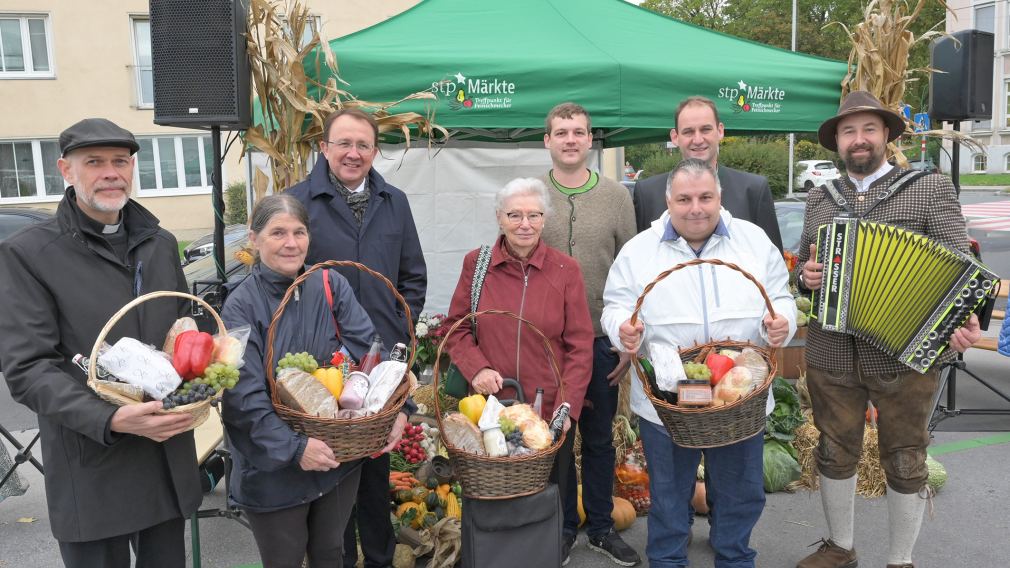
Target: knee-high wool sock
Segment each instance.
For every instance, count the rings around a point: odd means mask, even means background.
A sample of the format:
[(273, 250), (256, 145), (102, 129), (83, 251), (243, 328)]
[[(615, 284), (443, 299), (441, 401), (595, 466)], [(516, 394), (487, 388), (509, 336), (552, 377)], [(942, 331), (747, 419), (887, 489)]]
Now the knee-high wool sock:
[(820, 474), (820, 492), (831, 539), (837, 546), (849, 550), (853, 548), (854, 501), (857, 477), (853, 476), (842, 480), (831, 479)]
[(905, 494), (899, 493), (892, 488), (888, 486), (886, 497), (888, 506), (890, 546), (888, 560), (889, 564), (902, 564), (911, 563), (911, 556), (921, 525), (922, 518), (926, 503), (926, 499), (922, 498), (919, 494)]

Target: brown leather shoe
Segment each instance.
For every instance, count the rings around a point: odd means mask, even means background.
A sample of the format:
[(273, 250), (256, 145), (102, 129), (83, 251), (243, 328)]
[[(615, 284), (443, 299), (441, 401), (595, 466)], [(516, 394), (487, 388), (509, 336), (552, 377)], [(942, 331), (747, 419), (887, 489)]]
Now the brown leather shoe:
[(904, 563), (902, 564), (889, 564), (888, 563), (887, 568), (914, 568), (914, 565), (911, 563)]
[[(855, 550), (847, 550), (836, 545), (833, 541), (822, 539), (818, 550), (800, 561), (797, 565), (797, 568), (856, 568), (858, 565)], [(819, 544), (815, 543), (811, 546)]]

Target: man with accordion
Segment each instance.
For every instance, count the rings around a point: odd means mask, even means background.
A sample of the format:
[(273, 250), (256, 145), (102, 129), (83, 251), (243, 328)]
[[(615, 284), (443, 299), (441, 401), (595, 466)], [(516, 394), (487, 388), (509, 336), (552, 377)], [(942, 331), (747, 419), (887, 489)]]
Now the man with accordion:
[[(822, 147), (838, 152), (846, 166), (846, 177), (809, 192), (797, 271), (800, 290), (814, 293), (815, 306), (807, 341), (807, 382), (820, 439), (815, 455), (820, 475), (821, 496), (830, 535), (815, 552), (799, 562), (798, 568), (850, 568), (858, 565), (853, 545), (854, 495), (868, 399), (878, 408), (880, 460), (886, 475), (890, 544), (887, 568), (909, 568), (927, 497), (925, 459), (929, 436), (927, 428), (942, 365), (980, 339), (979, 321), (971, 311), (994, 286), (991, 273), (967, 258), (968, 242), (964, 220), (955, 189), (947, 176), (904, 170), (885, 161), (886, 145), (904, 133), (905, 120), (866, 91), (853, 91), (844, 98), (837, 115), (824, 122), (817, 133)], [(927, 285), (922, 282), (942, 281), (955, 264), (972, 274), (964, 278), (976, 288), (961, 290), (955, 282)], [(924, 296), (951, 297), (956, 304), (925, 308)], [(924, 273), (931, 257), (939, 257), (934, 275)], [(961, 314), (955, 321), (949, 315), (942, 321), (928, 314)], [(909, 314), (918, 311), (925, 313), (922, 323)], [(919, 336), (908, 328), (926, 326)], [(900, 343), (902, 332), (914, 339)], [(959, 281), (957, 273), (946, 279)]]

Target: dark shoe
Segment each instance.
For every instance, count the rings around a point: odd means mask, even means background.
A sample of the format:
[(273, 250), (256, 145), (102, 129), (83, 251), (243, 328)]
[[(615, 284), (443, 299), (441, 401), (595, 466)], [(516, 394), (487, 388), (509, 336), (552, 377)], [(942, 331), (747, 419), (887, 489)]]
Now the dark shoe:
[(833, 541), (821, 539), (819, 549), (800, 561), (797, 565), (797, 568), (856, 568), (858, 565), (855, 550), (847, 550), (836, 545)]
[(562, 566), (566, 566), (570, 561), (570, 552), (576, 541), (576, 535), (572, 535), (570, 536), (563, 536), (562, 547)]
[(902, 564), (889, 564), (888, 563), (887, 568), (914, 568), (914, 565), (911, 563), (904, 563)]
[(600, 537), (590, 537), (588, 541), (588, 547), (605, 555), (610, 557), (614, 563), (624, 566), (634, 566), (641, 562), (639, 554), (634, 550), (612, 529), (610, 532)]

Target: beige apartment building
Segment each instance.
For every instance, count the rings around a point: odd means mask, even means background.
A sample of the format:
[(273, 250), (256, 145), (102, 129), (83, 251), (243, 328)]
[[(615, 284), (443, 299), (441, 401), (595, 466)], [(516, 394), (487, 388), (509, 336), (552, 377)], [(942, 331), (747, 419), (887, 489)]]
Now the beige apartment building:
[[(214, 224), (210, 199), (212, 166), (210, 133), (198, 130), (162, 127), (154, 124), (149, 7), (148, 0), (0, 0), (0, 207), (19, 206), (54, 208), (64, 193), (64, 182), (56, 167), (59, 132), (85, 117), (105, 117), (136, 134), (141, 145), (135, 172), (134, 198), (160, 218), (162, 225), (184, 240), (203, 234)], [(416, 4), (418, 0), (310, 0), (314, 20), (328, 38), (338, 37), (378, 23)], [(246, 180), (246, 166), (235, 144), (225, 158), (224, 183)]]
[[(993, 114), (990, 119), (961, 122), (961, 131), (969, 134), (985, 146), (983, 151), (973, 152), (963, 147), (960, 153), (959, 168), (960, 173), (1010, 173), (1010, 2), (1006, 0), (946, 0), (952, 12), (946, 14), (946, 32), (952, 32), (968, 29), (977, 29), (994, 34), (994, 49), (992, 101)], [(941, 153), (941, 169), (950, 172), (950, 159), (947, 154)], [(950, 149), (950, 142), (944, 142), (945, 148)]]

